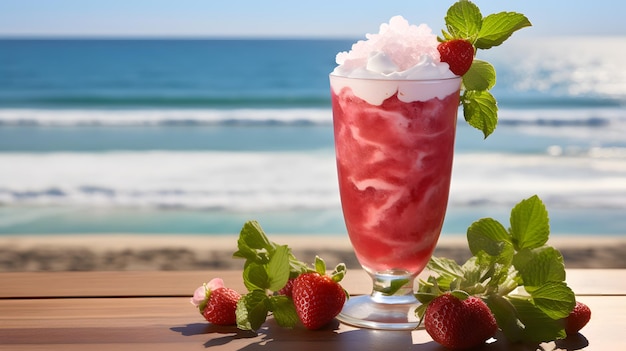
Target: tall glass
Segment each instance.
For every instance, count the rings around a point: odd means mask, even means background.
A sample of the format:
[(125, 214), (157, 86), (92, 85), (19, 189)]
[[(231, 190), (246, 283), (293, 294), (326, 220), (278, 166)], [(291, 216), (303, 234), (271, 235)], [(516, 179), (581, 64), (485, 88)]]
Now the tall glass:
[(418, 322), (414, 312), (419, 302), (414, 297), (414, 282), (417, 275), (424, 269), (434, 250), (442, 227), (447, 206), (452, 165), (461, 78), (433, 80), (394, 80), (350, 78), (330, 75), (336, 157), (340, 194), (344, 218), (350, 240), (360, 264), (370, 275), (373, 281), (372, 294), (354, 297), (348, 300), (338, 318), (345, 323), (357, 326), (378, 329), (414, 329)]

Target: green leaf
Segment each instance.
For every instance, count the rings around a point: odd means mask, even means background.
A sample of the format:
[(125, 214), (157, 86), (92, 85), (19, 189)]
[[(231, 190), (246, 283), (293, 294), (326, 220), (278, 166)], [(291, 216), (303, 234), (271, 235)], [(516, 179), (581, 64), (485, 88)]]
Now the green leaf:
[(546, 342), (564, 338), (566, 336), (562, 321), (553, 319), (535, 305), (528, 298), (511, 298), (510, 301), (515, 308), (519, 319), (524, 325), (523, 336), (523, 340), (535, 342)]
[(485, 255), (484, 251), (482, 251), (470, 258), (464, 263), (462, 267), (463, 271), (464, 286), (467, 287), (470, 285), (475, 285), (481, 282), (486, 271), (489, 270), (488, 264), (486, 265), (482, 264), (478, 256), (476, 255)]
[(450, 275), (456, 277), (462, 277), (464, 273), (461, 267), (457, 262), (449, 258), (432, 256), (427, 265), (427, 268), (431, 271), (441, 275)]
[(493, 294), (487, 297), (486, 303), (496, 319), (498, 326), (503, 332), (507, 336), (507, 340), (514, 343), (523, 340), (523, 334), (524, 326), (522, 323), (517, 317), (517, 311), (511, 302), (505, 297)]
[(519, 273), (523, 281), (524, 285), (531, 286), (540, 286), (548, 282), (560, 282), (565, 280), (566, 276), (565, 268), (563, 258), (560, 252), (554, 248), (549, 246), (544, 246), (536, 249), (523, 249), (515, 254), (513, 260), (513, 264)]
[(402, 279), (395, 279), (390, 281), (390, 285), (382, 287), (377, 285), (374, 286), (374, 290), (383, 294), (384, 295), (391, 296), (393, 295), (403, 287), (411, 281), (409, 279), (404, 278)]
[(505, 228), (497, 221), (491, 218), (483, 218), (473, 223), (467, 230), (467, 238), (470, 251), (476, 256), (481, 250), (492, 256), (497, 257), (513, 257), (513, 248), (510, 236)]
[(243, 225), (238, 238), (238, 250), (232, 255), (235, 257), (244, 258), (249, 261), (264, 263), (268, 262), (268, 254), (274, 251), (274, 244), (270, 242), (260, 225), (257, 221), (248, 221)]
[(290, 264), (289, 257), (290, 249), (285, 245), (276, 246), (276, 249), (271, 257), (267, 266), (268, 290), (277, 291), (284, 287), (288, 280), (290, 275)]
[(548, 213), (543, 203), (536, 194), (533, 196), (520, 202), (512, 209), (510, 219), (512, 240), (513, 244), (518, 251), (526, 248), (530, 249), (539, 247), (544, 245), (548, 240), (550, 232)]
[(480, 30), (482, 22), (482, 15), (478, 7), (470, 1), (462, 0), (453, 4), (448, 10), (445, 19), (446, 27), (450, 35), (454, 38), (468, 39), (473, 42)]
[(331, 275), (331, 279), (335, 282), (339, 283), (344, 278), (347, 273), (347, 268), (345, 264), (343, 263), (339, 263), (335, 268), (332, 273)]
[(269, 288), (270, 284), (268, 276), (266, 266), (253, 262), (246, 266), (243, 272), (243, 278), (244, 284), (249, 291), (258, 290), (264, 290)]
[(265, 249), (268, 251), (273, 251), (274, 246), (269, 240), (261, 226), (257, 221), (247, 221), (244, 225), (240, 233), (240, 237), (242, 237), (247, 245), (252, 248), (259, 249)]
[(462, 101), (464, 117), (467, 122), (473, 127), (483, 132), (484, 137), (487, 138), (495, 129), (498, 121), (497, 112), (498, 110), (496, 100), (490, 92), (484, 91), (466, 90), (463, 94)]
[(292, 328), (298, 324), (299, 320), (293, 301), (289, 297), (282, 295), (273, 296), (268, 299), (269, 305), (272, 312), (275, 320), (281, 327)]
[(500, 12), (500, 13), (488, 15), (482, 20), (482, 24), (475, 45), (478, 49), (488, 49), (494, 46), (500, 45), (516, 31), (525, 27), (531, 26), (530, 21), (523, 14), (512, 12)]
[(315, 261), (315, 270), (318, 274), (323, 275), (327, 274), (326, 273), (326, 265), (323, 259), (318, 256), (316, 256)]
[(269, 310), (267, 306), (269, 298), (263, 290), (255, 290), (241, 297), (237, 304), (236, 312), (237, 328), (244, 330), (258, 330), (265, 321)]
[(470, 68), (463, 76), (462, 79), (464, 88), (468, 90), (474, 90), (479, 91), (490, 90), (496, 83), (496, 72), (494, 67), (488, 62), (476, 59), (474, 59)]
[(533, 302), (539, 309), (552, 319), (561, 319), (567, 317), (573, 309), (575, 305), (575, 295), (565, 282), (548, 282), (537, 288), (527, 289), (530, 294)]

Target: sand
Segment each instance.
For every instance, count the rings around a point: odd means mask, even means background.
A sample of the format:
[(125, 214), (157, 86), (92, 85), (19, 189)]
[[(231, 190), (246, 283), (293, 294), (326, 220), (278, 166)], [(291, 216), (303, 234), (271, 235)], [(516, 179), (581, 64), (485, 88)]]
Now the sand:
[[(175, 270), (241, 269), (244, 261), (231, 257), (236, 250), (237, 235), (201, 236), (169, 235), (138, 235), (134, 234), (91, 235), (0, 236), (0, 271), (104, 271)], [(568, 236), (551, 237), (549, 244), (561, 251), (567, 268), (626, 268), (626, 237)], [(269, 238), (276, 243), (288, 244), (299, 259), (308, 262), (313, 262), (315, 255), (320, 255), (331, 267), (342, 261), (350, 268), (359, 267), (346, 235), (333, 236), (273, 235)], [(452, 258), (458, 262), (464, 262), (470, 255), (464, 235), (443, 235), (438, 244), (435, 255)]]

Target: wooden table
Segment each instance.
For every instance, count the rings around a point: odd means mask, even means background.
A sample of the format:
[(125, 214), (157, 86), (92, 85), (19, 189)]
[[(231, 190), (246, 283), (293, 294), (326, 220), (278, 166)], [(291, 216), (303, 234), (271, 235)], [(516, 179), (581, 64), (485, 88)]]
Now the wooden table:
[[(229, 350), (444, 350), (441, 346), (433, 342), (424, 330), (406, 331), (379, 331), (355, 328), (337, 323), (320, 331), (308, 331), (302, 328), (287, 330), (279, 327), (270, 319), (257, 334), (240, 331), (233, 327), (218, 327), (207, 323), (189, 302), (190, 295), (198, 286), (214, 277), (223, 277), (226, 285), (245, 292), (239, 271), (195, 272), (48, 272), (0, 273), (0, 350), (200, 350), (204, 349)], [(567, 280), (582, 301), (588, 304), (592, 311), (592, 319), (579, 337), (556, 343), (541, 344), (542, 350), (620, 350), (626, 348), (626, 270), (569, 270)], [(351, 270), (342, 283), (351, 294), (369, 293), (369, 280), (364, 272)], [(512, 345), (500, 340), (484, 346), (483, 350), (536, 350), (538, 345)]]

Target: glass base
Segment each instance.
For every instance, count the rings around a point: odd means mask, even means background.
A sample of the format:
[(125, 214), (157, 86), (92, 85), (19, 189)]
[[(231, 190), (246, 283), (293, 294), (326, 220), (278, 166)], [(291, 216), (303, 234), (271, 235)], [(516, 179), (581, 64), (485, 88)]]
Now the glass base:
[(369, 295), (352, 297), (346, 302), (342, 311), (336, 318), (343, 323), (357, 327), (387, 330), (412, 330), (417, 328), (419, 320), (415, 313), (415, 309), (418, 307), (419, 303), (415, 298), (411, 299), (407, 297), (397, 300), (396, 303), (386, 303), (377, 302)]
[(413, 284), (416, 275), (398, 269), (371, 274), (373, 281), (373, 291), (371, 295), (367, 295), (352, 297), (345, 303), (341, 313), (336, 317), (343, 323), (358, 327), (388, 330), (409, 330), (418, 328), (419, 318), (414, 314), (420, 302), (414, 297)]

